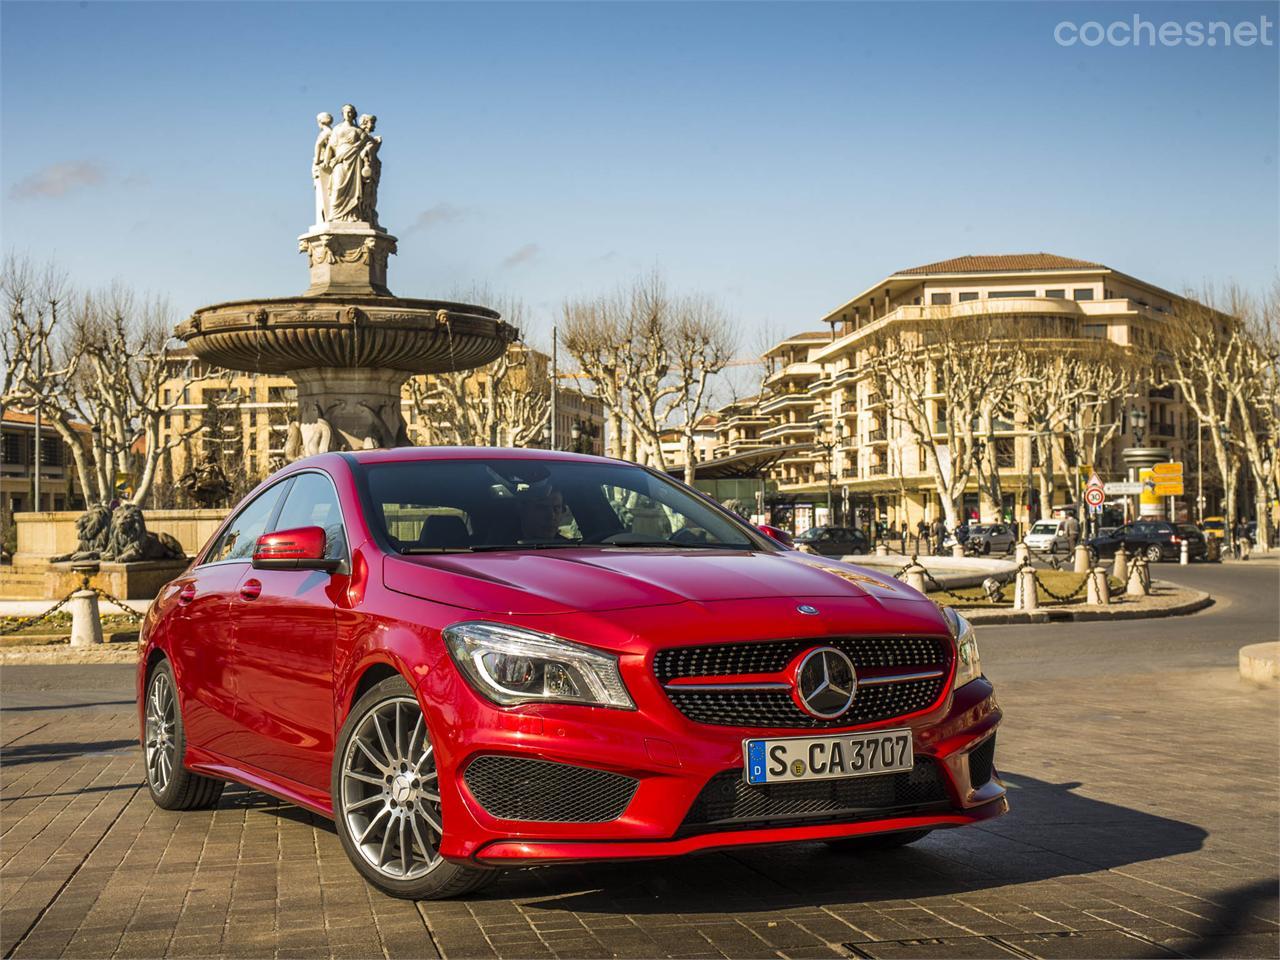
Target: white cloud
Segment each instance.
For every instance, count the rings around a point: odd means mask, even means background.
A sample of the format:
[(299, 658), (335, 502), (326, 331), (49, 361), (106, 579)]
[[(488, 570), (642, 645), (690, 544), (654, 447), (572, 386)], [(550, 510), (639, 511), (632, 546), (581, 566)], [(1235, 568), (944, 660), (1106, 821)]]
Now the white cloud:
[(446, 202), (442, 202), (420, 212), (407, 229), (406, 233), (421, 229), (426, 229), (438, 224), (455, 222), (467, 215), (466, 209)]
[(501, 265), (505, 268), (510, 268), (530, 262), (538, 257), (540, 253), (540, 246), (535, 243), (527, 243), (520, 247), (504, 259)]
[(84, 160), (55, 163), (47, 166), (18, 182), (11, 189), (10, 194), (14, 199), (59, 198), (82, 188), (99, 185), (107, 179), (105, 171), (96, 163)]

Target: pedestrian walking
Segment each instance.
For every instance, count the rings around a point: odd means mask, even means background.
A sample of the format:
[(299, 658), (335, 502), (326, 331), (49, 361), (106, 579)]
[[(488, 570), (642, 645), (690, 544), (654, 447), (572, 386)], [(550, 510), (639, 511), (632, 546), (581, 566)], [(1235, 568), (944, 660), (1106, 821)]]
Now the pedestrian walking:
[(940, 516), (935, 522), (933, 528), (933, 532), (936, 542), (934, 546), (937, 554), (941, 555), (943, 554), (947, 531), (945, 520)]
[(1243, 520), (1238, 520), (1235, 529), (1236, 552), (1238, 559), (1246, 561), (1250, 558), (1252, 543), (1248, 533), (1248, 528)]
[(931, 549), (929, 543), (929, 529), (926, 522), (923, 518), (917, 522), (916, 549), (917, 554), (921, 552), (921, 545), (923, 544), (924, 548), (923, 552), (928, 553)]
[(1074, 552), (1075, 548), (1078, 544), (1080, 539), (1080, 524), (1074, 514), (1069, 514), (1066, 518), (1064, 523), (1063, 532), (1066, 539), (1069, 553)]

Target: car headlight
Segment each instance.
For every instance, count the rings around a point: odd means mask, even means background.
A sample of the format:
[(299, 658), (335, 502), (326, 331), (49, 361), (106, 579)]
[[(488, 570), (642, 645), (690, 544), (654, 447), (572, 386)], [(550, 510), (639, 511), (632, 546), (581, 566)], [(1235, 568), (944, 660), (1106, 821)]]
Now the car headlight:
[(958, 659), (955, 683), (956, 688), (980, 677), (982, 673), (975, 633), (972, 624), (958, 612), (949, 607), (943, 607), (942, 611), (951, 633), (956, 642)]
[(534, 631), (488, 621), (469, 621), (448, 626), (443, 633), (447, 648), (462, 673), (477, 691), (494, 702), (506, 706), (535, 702), (552, 702), (582, 704), (628, 709), (636, 709), (621, 679), (617, 660), (615, 656)]

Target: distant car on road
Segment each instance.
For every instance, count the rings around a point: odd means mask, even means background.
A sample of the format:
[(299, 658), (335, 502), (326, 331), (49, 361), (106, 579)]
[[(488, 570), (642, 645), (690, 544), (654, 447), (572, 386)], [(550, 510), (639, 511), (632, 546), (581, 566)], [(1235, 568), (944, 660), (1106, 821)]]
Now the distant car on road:
[(1069, 547), (1065, 532), (1065, 521), (1060, 519), (1038, 520), (1024, 538), (1024, 543), (1033, 550), (1043, 553), (1067, 552)]
[[(968, 527), (968, 541), (965, 545), (970, 552), (986, 555), (991, 553), (1004, 554), (1012, 551), (1016, 542), (1016, 538), (1011, 528), (1005, 523), (991, 523), (987, 524), (973, 524)], [(950, 547), (956, 542), (954, 535), (948, 535), (944, 545)]]
[(811, 528), (797, 535), (794, 539), (797, 546), (807, 546), (816, 553), (829, 556), (838, 556), (846, 554), (863, 554), (869, 552), (869, 539), (861, 529), (835, 526), (820, 526)]
[(1208, 548), (1205, 537), (1197, 527), (1188, 523), (1175, 524), (1167, 521), (1136, 521), (1118, 528), (1109, 535), (1096, 537), (1086, 542), (1098, 557), (1113, 557), (1121, 543), (1130, 555), (1141, 555), (1151, 562), (1180, 559), (1182, 542), (1187, 542), (1189, 559), (1198, 560), (1208, 559)]
[(1225, 517), (1219, 516), (1203, 517), (1200, 527), (1205, 537), (1211, 539), (1224, 540), (1227, 536), (1227, 527)]

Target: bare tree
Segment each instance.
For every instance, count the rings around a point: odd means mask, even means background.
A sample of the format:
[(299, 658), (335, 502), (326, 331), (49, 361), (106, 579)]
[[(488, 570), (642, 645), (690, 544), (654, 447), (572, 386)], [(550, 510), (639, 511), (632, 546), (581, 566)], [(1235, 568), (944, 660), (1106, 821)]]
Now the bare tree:
[[(515, 342), (496, 360), (482, 368), (412, 378), (409, 382), (411, 419), (420, 425), (431, 442), (470, 446), (504, 446), (525, 447), (537, 443), (546, 429), (550, 408), (550, 391), (545, 359), (525, 344)], [(497, 303), (504, 319), (523, 330), (527, 321), (527, 309), (521, 301), (497, 299), (485, 291), (468, 291), (467, 296)]]
[(983, 420), (1009, 400), (1015, 379), (1010, 364), (1016, 343), (1013, 330), (998, 317), (982, 316), (956, 318), (926, 308), (918, 320), (883, 326), (871, 333), (865, 364), (870, 374), (887, 387), (885, 398), (888, 418), (899, 425), (901, 433), (913, 439), (925, 452), (926, 464), (940, 497), (948, 527), (959, 523), (959, 504), (974, 468), (976, 441), (981, 437)]
[[(1221, 298), (1211, 289), (1206, 290), (1199, 301), (1188, 296), (1176, 304), (1167, 327), (1166, 347), (1168, 360), (1159, 371), (1165, 381), (1177, 386), (1185, 403), (1193, 410), (1199, 422), (1198, 428), (1206, 431), (1223, 484), (1227, 537), (1232, 538), (1237, 515), (1238, 459), (1234, 437), (1246, 430), (1243, 421), (1254, 415), (1245, 401), (1259, 367), (1246, 359), (1251, 344), (1246, 316), (1253, 311), (1250, 302), (1238, 287), (1229, 287)], [(1213, 305), (1222, 301), (1223, 310)]]
[(728, 318), (712, 300), (699, 295), (677, 296), (671, 294), (657, 273), (645, 276), (614, 295), (567, 303), (564, 308), (560, 339), (601, 400), (634, 439), (644, 460), (662, 470), (666, 467), (660, 436), (670, 426), (681, 432), (686, 480), (692, 480), (695, 469), (694, 440), (696, 426), (708, 408), (710, 382), (732, 359), (734, 339)]

